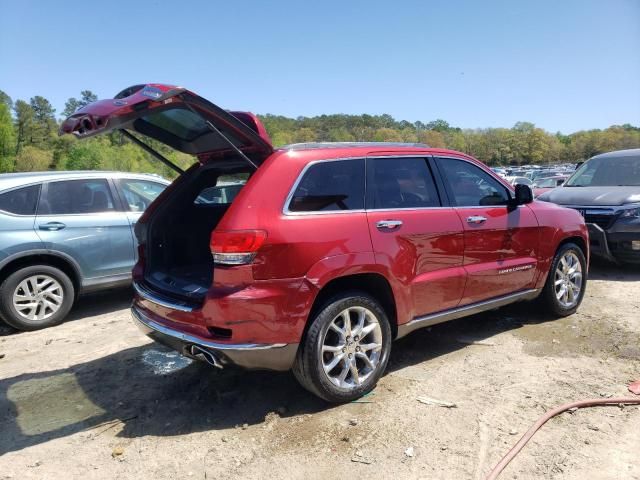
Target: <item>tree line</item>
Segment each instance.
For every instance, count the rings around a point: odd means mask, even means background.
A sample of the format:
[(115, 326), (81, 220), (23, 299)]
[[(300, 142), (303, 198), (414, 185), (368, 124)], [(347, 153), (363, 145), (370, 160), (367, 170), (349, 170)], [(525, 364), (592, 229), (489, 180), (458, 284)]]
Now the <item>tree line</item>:
[[(425, 143), (433, 147), (442, 147), (465, 152), (491, 165), (539, 164), (573, 162), (584, 160), (596, 154), (614, 150), (640, 147), (640, 128), (628, 124), (611, 126), (607, 128), (581, 131), (570, 134), (550, 133), (529, 122), (518, 122), (511, 128), (460, 129), (440, 119), (429, 122), (398, 120), (389, 115), (354, 115), (338, 114), (294, 118), (268, 114), (260, 116), (275, 146), (301, 142), (360, 141), (380, 141)], [(44, 97), (36, 95), (28, 100), (14, 100), (0, 90), (0, 172), (52, 170), (88, 170), (99, 169), (156, 173), (168, 177), (176, 176), (174, 172), (151, 157), (117, 132), (80, 141), (69, 135), (57, 136), (60, 121), (83, 106), (98, 99), (90, 90), (85, 90), (77, 97), (69, 98), (59, 118), (50, 102)], [(173, 150), (157, 142), (150, 141), (151, 145), (177, 164), (185, 168), (193, 162), (193, 157)]]

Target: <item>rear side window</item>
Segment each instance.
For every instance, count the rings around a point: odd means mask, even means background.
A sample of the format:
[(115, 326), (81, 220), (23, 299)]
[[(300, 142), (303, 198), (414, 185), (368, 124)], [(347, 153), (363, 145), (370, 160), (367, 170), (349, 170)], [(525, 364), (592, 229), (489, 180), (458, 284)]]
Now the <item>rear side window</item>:
[(439, 165), (443, 171), (444, 179), (453, 198), (455, 205), (460, 206), (485, 206), (506, 205), (510, 199), (507, 189), (497, 180), (480, 168), (466, 161), (447, 158), (445, 159), (438, 159)]
[(237, 195), (246, 183), (250, 174), (246, 172), (241, 173), (223, 174), (217, 177), (215, 186), (211, 186), (206, 188), (201, 191), (194, 201), (195, 204), (206, 205), (217, 204), (226, 205), (231, 204)]
[(40, 189), (40, 185), (33, 185), (16, 189), (0, 194), (0, 210), (13, 214), (20, 215), (35, 215), (36, 207)]
[(367, 209), (425, 208), (441, 206), (434, 181), (426, 159), (422, 158), (391, 158), (377, 159), (367, 159), (367, 173), (368, 177), (367, 188)]
[(305, 173), (295, 191), (288, 207), (291, 212), (337, 211), (360, 210), (364, 209), (364, 158), (356, 160), (344, 160), (323, 162), (312, 165)]
[(47, 190), (40, 202), (38, 210), (38, 215), (49, 214), (81, 214), (107, 212), (115, 210), (113, 200), (106, 179), (89, 179), (85, 180), (75, 180), (52, 182), (47, 185)]

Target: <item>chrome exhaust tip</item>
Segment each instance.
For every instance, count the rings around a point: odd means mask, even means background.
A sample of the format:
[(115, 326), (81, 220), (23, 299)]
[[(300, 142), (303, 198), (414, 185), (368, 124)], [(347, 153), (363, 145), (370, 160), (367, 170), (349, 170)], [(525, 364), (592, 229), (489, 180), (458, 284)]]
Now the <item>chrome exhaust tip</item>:
[(211, 352), (204, 348), (197, 345), (191, 345), (188, 349), (190, 355), (215, 367), (221, 369), (223, 368), (223, 366), (216, 356)]

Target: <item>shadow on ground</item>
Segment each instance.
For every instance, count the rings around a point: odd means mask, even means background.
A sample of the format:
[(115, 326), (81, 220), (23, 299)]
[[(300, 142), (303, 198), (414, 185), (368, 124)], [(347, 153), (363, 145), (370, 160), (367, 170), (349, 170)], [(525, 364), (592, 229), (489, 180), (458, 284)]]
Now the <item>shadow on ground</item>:
[[(305, 413), (314, 413), (331, 407), (301, 388), (290, 373), (252, 372), (233, 370), (219, 371), (199, 362), (187, 363), (183, 358), (157, 345), (153, 344), (128, 349), (65, 369), (19, 376), (0, 380), (0, 455), (86, 430), (98, 433), (120, 421), (125, 426), (118, 436), (135, 437), (144, 435), (169, 436), (207, 430), (232, 428), (237, 425), (262, 423), (269, 412), (280, 411), (284, 417)], [(480, 340), (520, 326), (525, 322), (537, 322), (549, 320), (514, 306), (501, 311), (502, 315), (490, 313), (458, 320), (416, 332), (394, 344), (389, 370), (393, 371), (432, 359), (465, 346), (470, 338)]]
[[(278, 411), (284, 416), (318, 412), (331, 407), (300, 388), (290, 373), (254, 372), (231, 370), (218, 371), (204, 364), (186, 362), (179, 356), (158, 345), (152, 344), (128, 349), (65, 369), (17, 376), (0, 380), (0, 455), (86, 430), (99, 433), (119, 422), (124, 426), (118, 435), (129, 438), (146, 435), (169, 436), (201, 431), (232, 428), (237, 425), (262, 423), (269, 412)], [(495, 335), (527, 325), (539, 325), (553, 319), (541, 312), (536, 303), (527, 302), (435, 326), (412, 334), (394, 344), (388, 371), (394, 371), (430, 360), (465, 347), (469, 342), (485, 340)], [(130, 296), (115, 292), (104, 296), (86, 297), (72, 312), (71, 321), (126, 308)], [(592, 269), (592, 277), (610, 275), (608, 268), (597, 265)], [(614, 274), (624, 279), (637, 274), (625, 271)]]

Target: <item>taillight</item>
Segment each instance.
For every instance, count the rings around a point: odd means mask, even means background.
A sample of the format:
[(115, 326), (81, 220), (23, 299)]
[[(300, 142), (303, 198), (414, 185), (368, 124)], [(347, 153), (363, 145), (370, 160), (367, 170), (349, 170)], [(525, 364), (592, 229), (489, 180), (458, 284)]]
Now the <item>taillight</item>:
[(233, 231), (212, 231), (210, 246), (214, 262), (219, 264), (228, 265), (241, 265), (251, 263), (267, 237), (267, 232), (263, 230), (237, 230)]

